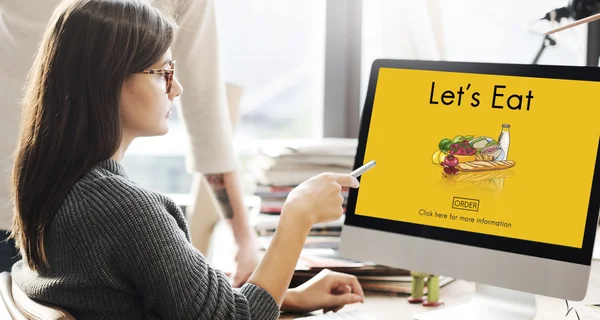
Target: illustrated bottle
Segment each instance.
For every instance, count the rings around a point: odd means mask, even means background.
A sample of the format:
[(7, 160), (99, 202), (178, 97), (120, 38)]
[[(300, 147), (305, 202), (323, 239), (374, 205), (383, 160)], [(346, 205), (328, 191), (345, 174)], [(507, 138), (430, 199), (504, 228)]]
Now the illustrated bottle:
[(496, 160), (504, 161), (503, 160), (508, 160), (508, 155), (510, 143), (510, 125), (508, 124), (503, 124), (501, 133), (500, 133), (498, 141), (504, 152), (502, 157)]

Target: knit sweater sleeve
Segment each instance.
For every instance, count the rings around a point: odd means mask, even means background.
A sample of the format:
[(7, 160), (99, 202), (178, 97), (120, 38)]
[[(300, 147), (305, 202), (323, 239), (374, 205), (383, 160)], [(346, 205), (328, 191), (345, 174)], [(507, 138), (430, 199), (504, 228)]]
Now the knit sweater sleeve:
[(268, 292), (261, 288), (252, 284), (246, 284), (239, 290), (233, 289), (224, 273), (211, 267), (200, 252), (191, 244), (175, 218), (159, 200), (139, 190), (116, 183), (111, 186), (112, 195), (95, 205), (96, 210), (104, 208), (113, 211), (109, 216), (115, 220), (110, 222), (113, 227), (110, 235), (104, 241), (111, 252), (112, 264), (118, 273), (134, 286), (143, 297), (144, 308), (156, 312), (164, 319), (278, 319), (279, 309), (276, 302)]

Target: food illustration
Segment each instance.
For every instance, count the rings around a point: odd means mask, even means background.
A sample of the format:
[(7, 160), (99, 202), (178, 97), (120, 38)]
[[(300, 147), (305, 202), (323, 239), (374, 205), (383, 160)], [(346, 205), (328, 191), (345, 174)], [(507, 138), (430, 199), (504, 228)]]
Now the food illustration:
[(513, 167), (516, 165), (515, 161), (507, 159), (510, 142), (510, 124), (503, 124), (501, 132), (497, 141), (490, 137), (485, 136), (465, 135), (457, 135), (453, 139), (445, 138), (438, 143), (438, 150), (435, 151), (431, 159), (433, 164), (442, 166), (444, 175), (459, 175), (470, 172), (483, 172), (505, 170)]

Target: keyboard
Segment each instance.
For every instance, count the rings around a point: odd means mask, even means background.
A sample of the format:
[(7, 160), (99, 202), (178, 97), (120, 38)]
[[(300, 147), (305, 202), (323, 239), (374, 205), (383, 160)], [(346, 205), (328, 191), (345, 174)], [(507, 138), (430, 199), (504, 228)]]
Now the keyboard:
[(336, 313), (330, 312), (323, 314), (314, 316), (299, 318), (295, 318), (298, 320), (302, 319), (305, 320), (329, 320), (333, 319), (344, 320), (375, 320), (375, 318), (371, 316), (366, 313), (359, 311), (340, 311)]

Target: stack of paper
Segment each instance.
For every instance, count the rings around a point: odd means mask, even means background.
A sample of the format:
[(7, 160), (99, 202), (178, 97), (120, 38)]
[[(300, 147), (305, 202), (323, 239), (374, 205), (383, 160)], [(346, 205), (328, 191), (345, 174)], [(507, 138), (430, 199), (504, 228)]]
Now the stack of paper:
[(274, 187), (293, 187), (313, 176), (323, 172), (333, 172), (348, 173), (353, 168), (357, 145), (357, 139), (329, 138), (293, 140), (284, 140), (261, 146), (252, 167), (252, 171), (259, 185)]

